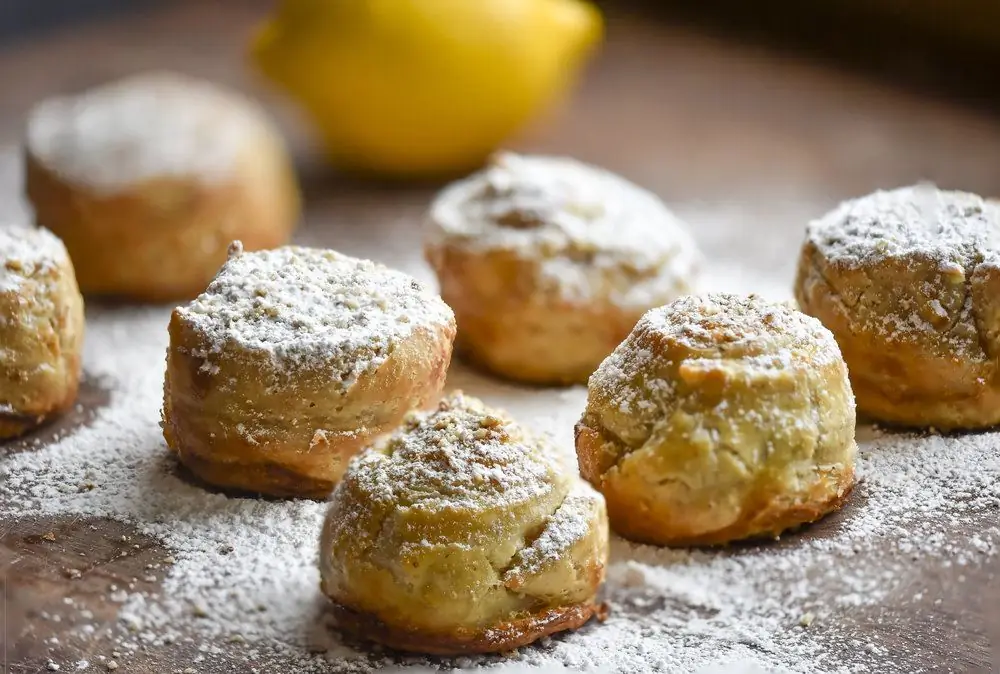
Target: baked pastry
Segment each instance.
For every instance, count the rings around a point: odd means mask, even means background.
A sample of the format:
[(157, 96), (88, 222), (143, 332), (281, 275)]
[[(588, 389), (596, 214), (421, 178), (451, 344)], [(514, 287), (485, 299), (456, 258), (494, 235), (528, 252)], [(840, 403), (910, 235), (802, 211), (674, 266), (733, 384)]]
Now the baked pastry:
[(844, 204), (809, 225), (800, 258), (795, 291), (803, 311), (818, 318), (833, 332), (847, 361), (860, 412), (874, 419), (909, 426), (932, 426), (944, 429), (989, 427), (1000, 423), (1000, 378), (997, 359), (1000, 355), (1000, 207), (973, 194), (939, 190), (928, 184), (873, 194)]
[(782, 304), (771, 304), (755, 296), (713, 295), (684, 298), (646, 313), (626, 340), (604, 361), (590, 379), (587, 407), (575, 431), (581, 474), (606, 496), (612, 528), (629, 539), (663, 545), (713, 545), (750, 537), (775, 536), (789, 528), (818, 519), (843, 504), (854, 485), (855, 409), (846, 367), (833, 336), (818, 321)]
[(605, 356), (626, 336), (644, 312), (692, 291), (702, 259), (684, 225), (652, 194), (611, 173), (569, 159), (501, 154), (496, 155), (487, 169), (446, 188), (431, 207), (425, 252), (439, 279), (443, 298), (455, 310), (459, 326), (456, 348), (465, 357), (496, 374), (516, 380), (542, 384), (583, 383)]
[(474, 398), (455, 393), (443, 400), (436, 411), (412, 415), (401, 429), (355, 459), (333, 494), (322, 534), (320, 557), (322, 589), (332, 600), (341, 630), (401, 650), (444, 655), (508, 651), (549, 634), (581, 626), (593, 616), (604, 617), (604, 607), (594, 598), (603, 580), (608, 557), (608, 526), (603, 498), (563, 465), (546, 441), (525, 431), (503, 413), (490, 409)]
[(131, 77), (72, 96), (46, 100), (33, 109), (28, 119), (26, 153), (26, 189), (39, 223), (63, 238), (75, 264), (83, 293), (113, 294), (152, 302), (193, 297), (202, 291), (225, 259), (229, 242), (240, 238), (248, 250), (274, 247), (286, 242), (299, 216), (299, 197), (291, 164), (282, 140), (260, 108), (242, 96), (196, 79), (168, 73), (152, 73)]
[(22, 434), (69, 407), (75, 402), (79, 383), (84, 330), (83, 300), (77, 287), (73, 267), (62, 241), (44, 229), (0, 227), (0, 438), (9, 438)]
[(455, 330), (453, 312), (436, 296), (405, 274), (331, 251), (292, 247), (246, 254), (234, 243), (229, 258), (205, 292), (188, 305), (174, 309), (170, 322), (163, 416), (164, 437), (184, 465), (198, 477), (213, 485), (279, 496), (325, 498), (347, 466), (347, 460), (373, 438), (396, 427), (409, 411), (437, 401), (450, 360)]

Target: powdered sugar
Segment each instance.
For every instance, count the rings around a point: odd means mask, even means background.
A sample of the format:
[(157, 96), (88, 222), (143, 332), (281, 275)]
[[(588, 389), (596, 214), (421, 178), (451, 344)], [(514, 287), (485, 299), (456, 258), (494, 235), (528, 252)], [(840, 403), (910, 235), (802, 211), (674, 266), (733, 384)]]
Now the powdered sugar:
[(46, 229), (15, 226), (11, 227), (0, 227), (0, 286), (0, 292), (17, 291), (27, 279), (37, 278), (68, 262), (68, 255), (62, 241)]
[(86, 91), (81, 94), (43, 101), (30, 113), (27, 134), (29, 152), (46, 167), (67, 181), (103, 193), (116, 193), (144, 180), (159, 178), (183, 178), (211, 182), (229, 178), (250, 137), (265, 123), (263, 113), (252, 103), (234, 92), (229, 92), (203, 81), (167, 72), (156, 72), (131, 77)]
[(811, 223), (806, 234), (832, 263), (846, 265), (876, 265), (888, 258), (912, 258), (937, 260), (943, 271), (957, 274), (983, 261), (984, 256), (994, 257), (1000, 250), (1000, 208), (976, 195), (962, 192), (939, 190), (932, 185), (921, 184), (889, 191), (879, 191), (867, 196), (845, 202), (825, 216)]
[(456, 509), (493, 512), (542, 497), (556, 488), (557, 469), (552, 459), (552, 452), (539, 441), (513, 427), (512, 420), (494, 414), (474, 399), (458, 394), (447, 397), (433, 413), (414, 415), (376, 451), (359, 457), (351, 466), (345, 479), (354, 484), (372, 500), (393, 508), (419, 507), (422, 512), (434, 513)]
[[(613, 540), (607, 595), (613, 610), (608, 622), (519, 651), (514, 662), (548, 671), (556, 667), (618, 672), (690, 670), (741, 661), (783, 671), (862, 671), (883, 637), (852, 627), (854, 611), (890, 600), (912, 583), (919, 565), (963, 564), (974, 567), (1000, 543), (997, 519), (1000, 496), (999, 434), (918, 437), (875, 433), (866, 428), (860, 436), (860, 484), (852, 506), (815, 537), (788, 536), (781, 544), (719, 551), (664, 550)], [(276, 671), (371, 671), (384, 665), (384, 659), (344, 645), (329, 627), (318, 585), (318, 534), (327, 505), (308, 501), (277, 502), (230, 498), (208, 492), (180, 480), (157, 429), (167, 311), (90, 308), (86, 368), (113, 383), (112, 403), (91, 426), (39, 451), (0, 459), (0, 508), (4, 517), (56, 513), (123, 518), (164, 541), (174, 559), (157, 597), (131, 591), (123, 607), (123, 643), (135, 645), (192, 639), (204, 645), (207, 659), (254, 657), (255, 663), (275, 662)], [(561, 391), (531, 390), (494, 382), (457, 365), (450, 384), (482, 396), (550, 437), (562, 453), (572, 454), (572, 430), (587, 397), (582, 386)], [(497, 663), (496, 658), (464, 659), (454, 664), (468, 668)], [(870, 671), (893, 669), (883, 655)], [(226, 645), (235, 633), (248, 642), (245, 646)], [(423, 663), (419, 658), (399, 662), (403, 669)], [(815, 617), (809, 629), (799, 625), (810, 612)], [(908, 653), (897, 652), (892, 657), (907, 663)], [(968, 540), (969, 529), (977, 531), (975, 544)]]
[[(606, 597), (612, 606), (609, 621), (523, 649), (511, 658), (458, 658), (445, 664), (469, 670), (491, 667), (491, 671), (688, 672), (784, 671), (788, 672), (909, 671), (941, 664), (931, 650), (962, 630), (932, 604), (943, 592), (935, 580), (946, 566), (966, 568), (970, 574), (1000, 547), (999, 433), (917, 436), (882, 433), (862, 425), (858, 433), (860, 483), (846, 510), (801, 535), (787, 535), (780, 542), (713, 551), (664, 550), (613, 539)], [(93, 424), (35, 452), (0, 456), (0, 518), (63, 514), (74, 517), (107, 516), (130, 522), (163, 541), (173, 562), (154, 572), (165, 577), (156, 593), (128, 590), (117, 635), (123, 671), (130, 671), (128, 651), (170, 642), (198, 653), (191, 664), (200, 674), (248, 670), (290, 672), (440, 671), (441, 661), (398, 657), (345, 644), (329, 624), (319, 587), (318, 536), (327, 504), (304, 501), (277, 502), (226, 497), (187, 483), (179, 474), (158, 430), (168, 312), (161, 309), (89, 307), (85, 369), (108, 383), (113, 395)], [(585, 387), (551, 390), (524, 388), (489, 379), (456, 363), (449, 374), (449, 386), (477, 395), (537, 431), (548, 434), (567, 461), (574, 461), (573, 428), (586, 404)], [(706, 279), (714, 290), (758, 290), (780, 300), (787, 294), (787, 282), (750, 257), (744, 269), (721, 263)], [(917, 635), (916, 620), (937, 630), (934, 644), (895, 637)], [(397, 261), (413, 274), (426, 274), (411, 252)], [(372, 255), (377, 247), (354, 243), (351, 253)], [(82, 639), (96, 632), (91, 620), (78, 628)], [(416, 250), (416, 239), (405, 240), (403, 226), (397, 244)]]
[(880, 191), (845, 203), (808, 226), (798, 283), (800, 300), (807, 311), (824, 311), (823, 303), (841, 303), (840, 312), (853, 332), (869, 333), (888, 343), (918, 343), (923, 350), (948, 360), (958, 354), (969, 363), (991, 363), (994, 358), (991, 336), (978, 333), (988, 323), (994, 292), (988, 289), (1000, 263), (1000, 206), (973, 194), (940, 190), (927, 183), (888, 191)]
[(653, 306), (688, 291), (694, 285), (703, 260), (684, 224), (654, 195), (611, 173), (570, 159), (501, 153), (487, 169), (445, 189), (431, 207), (428, 237), (430, 247), (451, 246), (478, 253), (500, 252), (538, 263), (537, 290), (573, 302), (585, 302), (600, 298), (628, 308)]
[(292, 246), (245, 254), (236, 243), (229, 258), (205, 292), (187, 306), (176, 309), (179, 319), (192, 327), (208, 346), (197, 354), (205, 359), (202, 369), (210, 374), (219, 370), (212, 360), (227, 349), (238, 348), (268, 355), (278, 373), (325, 368), (347, 388), (363, 374), (379, 367), (401, 341), (417, 329), (437, 330), (454, 322), (452, 311), (438, 297), (409, 276), (366, 260), (357, 259), (329, 251)]

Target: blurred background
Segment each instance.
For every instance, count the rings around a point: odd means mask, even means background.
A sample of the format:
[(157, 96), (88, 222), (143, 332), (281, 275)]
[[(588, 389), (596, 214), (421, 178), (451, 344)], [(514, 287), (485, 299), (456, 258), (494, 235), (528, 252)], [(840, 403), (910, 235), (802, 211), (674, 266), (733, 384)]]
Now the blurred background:
[[(453, 88), (441, 78), (413, 79), (407, 59), (381, 61), (384, 75), (444, 109), (481, 83), (498, 89), (484, 108), (494, 115), (509, 108), (511, 119), (482, 121), (492, 136), (472, 122), (443, 121), (436, 131), (449, 142), (492, 146), (571, 155), (618, 172), (662, 196), (693, 226), (704, 251), (740, 284), (763, 268), (790, 279), (803, 225), (843, 199), (922, 180), (992, 196), (1000, 195), (1000, 116), (996, 115), (1000, 58), (1000, 4), (992, 0), (638, 0), (597, 1), (604, 28), (557, 33), (539, 17), (529, 18), (523, 30), (501, 31), (463, 16), (467, 43), (419, 50), (426, 63), (459, 64), (480, 78)], [(17, 165), (16, 152), (30, 107), (48, 96), (81, 90), (137, 71), (170, 68), (250, 93), (277, 119), (294, 155), (306, 203), (305, 225), (296, 237), (301, 242), (352, 247), (346, 228), (360, 236), (371, 229), (382, 232), (382, 262), (409, 267), (420, 240), (410, 233), (434, 191), (448, 178), (470, 171), (470, 161), (421, 164), (410, 143), (389, 142), (398, 154), (367, 152), (379, 164), (360, 178), (330, 149), (344, 147), (342, 106), (309, 105), (308, 96), (343, 87), (344, 74), (356, 71), (355, 54), (392, 55), (391, 44), (366, 44), (366, 33), (345, 21), (291, 12), (277, 23), (282, 3), (259, 0), (5, 0), (0, 3), (0, 143), (10, 149), (6, 166)], [(398, 131), (387, 112), (417, 110), (405, 98), (388, 102), (352, 98), (353, 117), (370, 124), (370, 138)], [(514, 50), (529, 67), (501, 74), (490, 54), (493, 48)], [(395, 36), (423, 40), (434, 27), (398, 17)], [(261, 25), (279, 24), (277, 49), (261, 49)], [(450, 4), (436, 0), (436, 7), (503, 7), (506, 0)], [(307, 3), (313, 10), (365, 4), (364, 1)], [(351, 39), (356, 47), (335, 65), (333, 50)], [(416, 180), (383, 184), (383, 174)]]

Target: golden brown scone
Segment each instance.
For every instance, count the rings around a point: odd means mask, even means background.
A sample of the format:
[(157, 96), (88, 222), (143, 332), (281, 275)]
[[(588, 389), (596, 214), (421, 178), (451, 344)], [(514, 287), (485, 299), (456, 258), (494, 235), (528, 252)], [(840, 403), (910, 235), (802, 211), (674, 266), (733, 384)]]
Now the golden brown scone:
[(75, 402), (79, 383), (84, 330), (83, 300), (77, 286), (71, 261), (61, 241), (43, 228), (0, 228), (0, 438), (10, 438), (27, 431), (69, 407)]
[(629, 539), (663, 545), (713, 545), (751, 537), (776, 536), (786, 529), (815, 520), (842, 505), (854, 485), (855, 409), (846, 367), (833, 336), (818, 321), (782, 304), (771, 304), (755, 296), (714, 294), (704, 297), (686, 297), (645, 314), (628, 338), (604, 361), (590, 379), (587, 408), (576, 430), (581, 473), (605, 495), (613, 529)]
[(487, 169), (449, 187), (434, 201), (429, 217), (425, 254), (438, 275), (444, 300), (455, 310), (459, 326), (456, 348), (463, 356), (498, 375), (521, 381), (544, 384), (583, 383), (605, 356), (626, 336), (644, 312), (691, 291), (702, 259), (685, 227), (654, 195), (611, 173), (568, 159), (503, 153), (496, 155)]
[(182, 462), (199, 478), (219, 486), (279, 496), (326, 497), (347, 466), (347, 460), (374, 437), (394, 429), (409, 411), (437, 400), (450, 360), (455, 330), (453, 313), (439, 298), (405, 274), (331, 251), (294, 247), (245, 254), (235, 243), (230, 257), (206, 291), (190, 304), (175, 309), (170, 322), (163, 420), (164, 438)]
[(400, 650), (446, 655), (506, 651), (530, 643), (545, 635), (581, 626), (595, 614), (603, 619), (604, 607), (595, 598), (608, 560), (608, 525), (603, 498), (563, 465), (546, 441), (522, 429), (504, 413), (489, 409), (475, 399), (456, 392), (445, 399), (434, 412), (412, 415), (401, 429), (355, 459), (334, 493), (322, 534), (320, 560), (323, 591), (333, 600), (341, 629)]
[(803, 311), (817, 317), (835, 334), (848, 365), (860, 412), (877, 420), (909, 426), (930, 426), (946, 429), (989, 427), (1000, 423), (1000, 379), (997, 360), (1000, 355), (1000, 207), (973, 194), (937, 190), (928, 184), (872, 194), (846, 203), (808, 226), (796, 280), (796, 294)]
[(240, 238), (248, 250), (274, 247), (286, 242), (299, 216), (299, 198), (293, 170), (281, 138), (258, 106), (241, 96), (199, 80), (169, 73), (149, 73), (114, 82), (75, 96), (45, 100), (29, 114), (26, 149), (26, 189), (39, 223), (62, 237), (72, 257), (83, 293), (121, 295), (141, 300), (158, 301), (193, 297), (204, 289), (226, 257), (229, 242)]

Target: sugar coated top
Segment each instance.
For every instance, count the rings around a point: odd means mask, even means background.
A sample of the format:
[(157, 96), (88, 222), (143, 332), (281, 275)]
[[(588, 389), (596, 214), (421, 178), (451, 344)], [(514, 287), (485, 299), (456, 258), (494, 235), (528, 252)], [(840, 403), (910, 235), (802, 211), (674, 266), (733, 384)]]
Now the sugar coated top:
[(401, 341), (418, 329), (438, 330), (454, 323), (453, 311), (436, 295), (408, 275), (367, 260), (353, 258), (333, 251), (291, 246), (246, 254), (237, 241), (231, 248), (229, 258), (205, 292), (188, 305), (176, 310), (180, 318), (194, 327), (209, 344), (206, 359), (232, 346), (269, 354), (279, 370), (293, 371), (320, 368), (339, 375), (345, 386), (383, 363)]
[(79, 94), (47, 99), (38, 104), (29, 115), (27, 134), (28, 150), (34, 158), (65, 181), (103, 193), (115, 193), (144, 180), (160, 178), (185, 178), (214, 183), (230, 177), (249, 138), (266, 123), (258, 107), (240, 95), (204, 81), (168, 72), (153, 72), (130, 77), (90, 89)]
[(370, 499), (396, 507), (415, 507), (447, 513), (451, 509), (489, 510), (544, 497), (560, 487), (559, 468), (554, 450), (545, 444), (545, 440), (525, 431), (503, 412), (487, 408), (480, 400), (458, 393), (446, 397), (434, 411), (413, 414), (402, 427), (375, 451), (367, 453), (355, 460), (344, 479), (359, 486)]
[(27, 280), (48, 272), (67, 262), (68, 254), (61, 240), (46, 229), (16, 226), (0, 227), (0, 291), (16, 291)]
[(888, 191), (878, 191), (864, 197), (844, 202), (832, 211), (808, 226), (807, 237), (830, 262), (851, 266), (871, 265), (887, 258), (929, 258), (964, 267), (995, 257), (1000, 248), (1000, 206), (972, 193), (941, 190), (929, 184), (919, 184)]
[(446, 188), (433, 203), (429, 219), (429, 246), (448, 245), (475, 252), (503, 251), (539, 263), (545, 279), (572, 299), (583, 299), (601, 293), (600, 285), (624, 276), (630, 280), (617, 288), (613, 300), (623, 305), (659, 304), (656, 299), (687, 283), (700, 266), (701, 256), (685, 225), (655, 195), (608, 171), (567, 158), (498, 153), (486, 169)]

